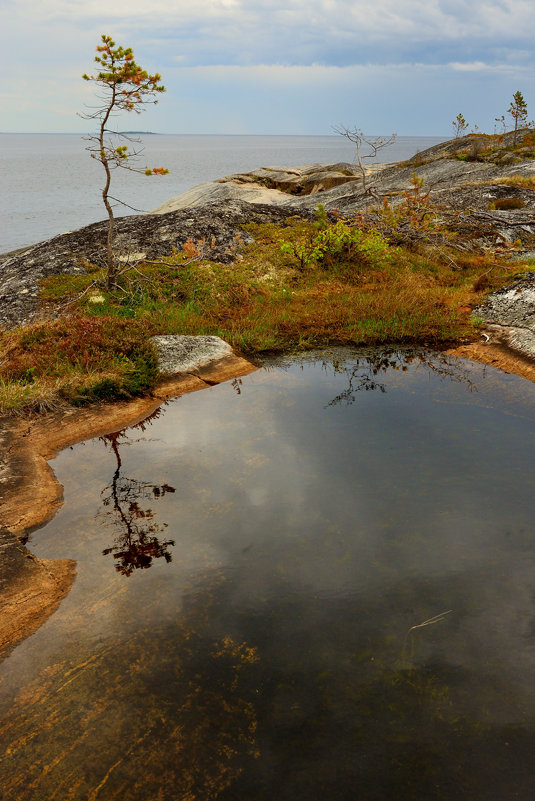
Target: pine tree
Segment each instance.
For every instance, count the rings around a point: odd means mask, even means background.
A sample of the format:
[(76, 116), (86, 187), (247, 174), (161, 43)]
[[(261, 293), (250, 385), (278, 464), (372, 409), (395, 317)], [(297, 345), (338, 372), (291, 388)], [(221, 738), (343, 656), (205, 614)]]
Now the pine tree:
[(122, 111), (141, 113), (143, 105), (156, 103), (156, 95), (165, 91), (165, 87), (160, 83), (162, 77), (157, 73), (151, 75), (136, 63), (132, 49), (117, 46), (110, 36), (101, 35), (101, 43), (96, 49), (98, 54), (94, 59), (100, 66), (100, 71), (94, 75), (83, 74), (83, 80), (95, 82), (98, 90), (97, 96), (100, 103), (92, 112), (80, 115), (85, 119), (100, 120), (99, 133), (86, 137), (91, 144), (87, 149), (93, 158), (100, 161), (104, 169), (106, 178), (101, 196), (109, 218), (106, 261), (108, 290), (112, 289), (117, 276), (118, 264), (114, 258), (113, 249), (114, 215), (110, 200), (118, 200), (109, 195), (111, 180), (111, 171), (115, 168), (125, 168), (148, 175), (168, 173), (163, 167), (156, 168), (136, 169), (130, 162), (140, 153), (134, 149), (129, 151), (129, 146), (124, 144), (118, 145), (106, 136), (111, 134), (123, 141), (136, 142), (140, 141), (111, 130), (108, 126), (110, 118), (115, 112)]
[(517, 130), (527, 123), (527, 118), (528, 114), (527, 109), (527, 104), (521, 92), (517, 91), (513, 96), (513, 100), (510, 105), (508, 112), (514, 119), (514, 131), (513, 146), (516, 146), (517, 140)]

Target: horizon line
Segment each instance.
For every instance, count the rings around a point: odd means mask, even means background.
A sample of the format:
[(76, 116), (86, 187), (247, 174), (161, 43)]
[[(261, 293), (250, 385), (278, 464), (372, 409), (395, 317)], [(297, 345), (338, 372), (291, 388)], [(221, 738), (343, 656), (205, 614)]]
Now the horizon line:
[[(198, 137), (207, 136), (226, 136), (230, 137), (239, 136), (264, 137), (268, 136), (277, 137), (325, 137), (340, 138), (339, 134), (333, 133), (252, 133), (167, 133), (156, 131), (119, 131), (114, 133), (130, 135), (181, 136), (193, 136)], [(91, 131), (81, 132), (57, 131), (0, 131), (0, 135), (59, 135), (82, 136), (92, 135)], [(396, 134), (397, 137), (440, 138), (445, 134), (413, 134)], [(371, 136), (376, 134), (366, 134)], [(451, 137), (449, 132), (447, 136)]]

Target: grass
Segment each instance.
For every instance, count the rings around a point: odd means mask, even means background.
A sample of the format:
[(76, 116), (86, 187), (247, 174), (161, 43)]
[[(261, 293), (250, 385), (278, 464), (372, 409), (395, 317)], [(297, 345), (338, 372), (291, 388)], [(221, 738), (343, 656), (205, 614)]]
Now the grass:
[[(376, 237), (354, 236), (339, 225), (326, 233), (324, 224), (293, 220), (284, 227), (269, 224), (249, 227), (256, 241), (244, 248), (235, 263), (226, 265), (204, 261), (187, 263), (182, 253), (161, 264), (146, 264), (123, 276), (121, 289), (112, 294), (103, 291), (104, 276), (91, 266), (85, 275), (54, 275), (45, 280), (40, 291), (43, 305), (57, 311), (58, 304), (70, 301), (67, 314), (0, 334), (0, 412), (12, 414), (142, 395), (158, 381), (157, 356), (148, 338), (156, 334), (210, 334), (220, 336), (246, 355), (331, 344), (357, 344), (410, 343), (441, 347), (475, 334), (469, 311), (484, 299), (484, 294), (511, 279), (512, 270), (522, 271), (521, 265), (494, 262), (492, 255), (454, 255), (456, 269), (452, 269), (452, 253), (423, 245), (417, 252), (390, 246)], [(320, 228), (323, 232), (324, 252), (319, 254), (316, 247)]]
[(531, 176), (525, 176), (514, 174), (513, 175), (497, 179), (490, 182), (490, 185), (508, 185), (510, 186), (528, 189), (535, 189), (535, 175)]

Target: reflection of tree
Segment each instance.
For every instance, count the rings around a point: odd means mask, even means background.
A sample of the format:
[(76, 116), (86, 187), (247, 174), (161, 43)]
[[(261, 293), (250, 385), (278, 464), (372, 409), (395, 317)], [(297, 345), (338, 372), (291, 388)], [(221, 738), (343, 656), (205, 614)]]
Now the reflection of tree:
[[(108, 520), (120, 531), (112, 547), (104, 549), (103, 555), (112, 554), (116, 560), (115, 569), (124, 575), (129, 576), (137, 569), (150, 567), (154, 559), (163, 557), (167, 563), (173, 558), (168, 548), (174, 545), (174, 540), (160, 540), (157, 535), (166, 528), (167, 524), (157, 522), (152, 508), (142, 505), (142, 500), (154, 500), (176, 490), (168, 484), (155, 485), (121, 475), (122, 462), (119, 450), (121, 439), (125, 437), (125, 429), (102, 437), (102, 441), (112, 449), (116, 459), (116, 468), (111, 482), (101, 493)], [(136, 426), (144, 430), (149, 418)]]
[(458, 360), (441, 353), (432, 353), (420, 350), (377, 349), (368, 351), (365, 355), (355, 358), (338, 360), (334, 359), (330, 362), (324, 361), (324, 367), (331, 366), (335, 374), (345, 374), (348, 383), (347, 388), (329, 402), (328, 406), (343, 404), (350, 405), (356, 401), (356, 392), (363, 391), (378, 390), (383, 393), (387, 391), (385, 384), (378, 381), (376, 377), (386, 374), (388, 370), (407, 371), (410, 364), (415, 363), (444, 378), (457, 382), (467, 383), (472, 391), (476, 388), (470, 379), (467, 371)]

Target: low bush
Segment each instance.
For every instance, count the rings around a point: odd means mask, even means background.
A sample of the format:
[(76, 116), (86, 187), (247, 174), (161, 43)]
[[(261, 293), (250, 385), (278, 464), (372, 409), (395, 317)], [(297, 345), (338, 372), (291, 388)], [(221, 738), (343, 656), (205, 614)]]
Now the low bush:
[(63, 400), (75, 404), (104, 399), (123, 398), (141, 394), (154, 386), (158, 373), (156, 353), (149, 340), (146, 326), (133, 324), (115, 316), (91, 317), (78, 312), (72, 316), (35, 324), (3, 334), (1, 340), (4, 355), (0, 367), (2, 379), (20, 387), (32, 385), (27, 393), (29, 406), (38, 404), (38, 396), (44, 397), (54, 395), (58, 404)]
[(297, 260), (300, 269), (304, 270), (307, 265), (315, 264), (328, 270), (345, 266), (344, 274), (349, 275), (353, 271), (355, 275), (367, 268), (380, 268), (390, 261), (392, 255), (387, 240), (377, 231), (366, 231), (359, 227), (356, 222), (345, 219), (339, 219), (333, 224), (328, 223), (324, 209), (320, 205), (315, 226), (304, 226), (303, 231), (289, 241), (282, 242), (280, 251), (293, 255)]
[(489, 204), (489, 210), (511, 210), (520, 209), (524, 208), (526, 204), (522, 198), (514, 197), (506, 197), (497, 199)]

